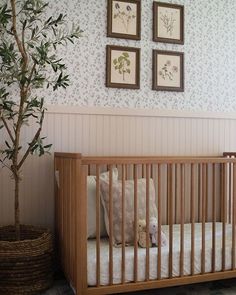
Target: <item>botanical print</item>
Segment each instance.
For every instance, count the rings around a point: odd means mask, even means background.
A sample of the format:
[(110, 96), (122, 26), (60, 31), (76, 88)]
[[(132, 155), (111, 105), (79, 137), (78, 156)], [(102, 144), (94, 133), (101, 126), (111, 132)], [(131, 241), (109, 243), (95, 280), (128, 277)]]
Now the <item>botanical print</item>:
[(180, 74), (181, 76), (180, 69), (180, 58), (179, 56), (175, 56), (160, 54), (158, 54), (157, 57), (157, 84), (158, 86), (175, 87), (180, 87)]
[(158, 37), (162, 38), (179, 39), (180, 39), (180, 11), (181, 10), (177, 9), (162, 7), (158, 7), (158, 20), (157, 24), (158, 28)]
[(166, 31), (166, 34), (171, 36), (172, 38), (172, 34), (174, 29), (174, 24), (176, 21), (176, 19), (174, 17), (172, 11), (169, 15), (167, 12), (165, 14), (161, 13), (160, 14), (160, 19), (162, 23), (163, 27), (165, 27)]
[(136, 54), (135, 52), (131, 52), (116, 50), (112, 50), (111, 53), (111, 83), (136, 84)]
[(130, 75), (131, 73), (130, 65), (131, 63), (129, 57), (129, 53), (127, 52), (123, 52), (119, 57), (114, 59), (113, 62), (113, 67), (114, 67), (116, 71), (118, 71), (120, 75), (122, 75), (124, 84), (126, 82), (125, 77), (126, 79), (125, 75)]
[(135, 35), (137, 32), (137, 27), (136, 23), (137, 15), (137, 5), (132, 3), (127, 2), (113, 1), (112, 14), (112, 32), (115, 33), (128, 34)]
[(170, 81), (174, 80), (175, 76), (178, 74), (179, 70), (178, 66), (174, 65), (172, 65), (170, 60), (168, 59), (162, 68), (159, 72), (158, 74), (162, 77), (162, 79), (166, 80), (166, 79)]

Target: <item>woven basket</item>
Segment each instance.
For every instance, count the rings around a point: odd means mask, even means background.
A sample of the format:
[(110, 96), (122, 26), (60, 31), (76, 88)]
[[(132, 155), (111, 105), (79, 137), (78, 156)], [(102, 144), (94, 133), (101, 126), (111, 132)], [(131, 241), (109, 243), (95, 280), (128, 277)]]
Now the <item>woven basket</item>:
[(14, 226), (0, 227), (0, 294), (17, 295), (23, 295), (37, 294), (47, 289), (51, 286), (53, 279), (53, 255), (52, 236), (49, 230), (47, 229), (23, 225), (21, 227), (21, 241), (15, 241), (15, 230)]

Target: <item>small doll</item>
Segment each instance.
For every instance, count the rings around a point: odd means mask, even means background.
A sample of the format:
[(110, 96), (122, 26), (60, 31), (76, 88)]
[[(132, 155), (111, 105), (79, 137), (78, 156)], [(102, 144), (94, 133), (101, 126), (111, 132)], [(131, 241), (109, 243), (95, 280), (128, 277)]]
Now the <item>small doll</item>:
[[(151, 240), (152, 245), (154, 246), (158, 246), (157, 235), (158, 230), (158, 226), (157, 219), (155, 217), (151, 217), (150, 219), (149, 228), (149, 232)], [(161, 231), (161, 247), (167, 245), (167, 239), (163, 231)]]
[[(147, 247), (146, 230), (146, 220), (144, 219), (140, 219), (138, 222), (138, 245), (143, 248), (146, 248)], [(149, 240), (149, 247), (153, 246), (152, 245), (150, 237), (148, 240)]]

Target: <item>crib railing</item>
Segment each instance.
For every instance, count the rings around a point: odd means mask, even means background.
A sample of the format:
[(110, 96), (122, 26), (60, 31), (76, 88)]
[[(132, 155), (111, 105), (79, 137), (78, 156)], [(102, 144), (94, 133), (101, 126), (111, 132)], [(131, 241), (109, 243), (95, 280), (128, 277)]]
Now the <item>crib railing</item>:
[[(235, 235), (236, 193), (236, 159), (229, 157), (209, 158), (171, 157), (83, 157), (77, 154), (57, 154), (55, 156), (55, 169), (59, 174), (59, 185), (57, 197), (57, 230), (60, 247), (60, 255), (62, 266), (68, 278), (75, 288), (78, 294), (106, 294), (160, 287), (218, 279), (224, 271), (224, 277), (235, 277)], [(139, 259), (138, 236), (139, 205), (138, 190), (138, 181), (141, 177), (145, 179), (145, 216), (147, 228), (146, 233), (146, 243), (149, 243), (150, 201), (150, 178), (154, 182), (158, 224), (157, 237), (158, 245), (161, 245), (161, 231), (163, 225), (168, 225), (168, 275), (162, 275), (162, 254), (163, 248), (159, 246), (156, 249), (156, 279), (150, 278), (150, 247), (145, 248), (145, 281), (140, 282), (138, 264)], [(87, 175), (96, 175), (96, 286), (88, 288), (87, 279), (87, 219)], [(101, 277), (101, 234), (100, 213), (101, 201), (100, 172), (109, 171), (109, 201), (108, 212), (109, 226), (108, 230), (109, 242), (109, 249), (108, 286), (102, 286)], [(113, 276), (114, 270), (114, 223), (113, 167), (118, 169), (121, 188), (121, 229), (121, 280), (119, 284), (114, 284)], [(133, 282), (126, 282), (126, 243), (125, 239), (126, 215), (126, 196), (126, 180), (133, 180), (133, 228), (134, 232), (133, 245)], [(173, 232), (175, 224), (179, 224), (180, 230), (179, 270), (177, 275), (173, 270), (174, 248)], [(190, 250), (190, 271), (186, 274), (185, 263), (185, 227), (186, 223), (190, 224), (191, 231)], [(222, 223), (221, 268), (216, 268), (217, 246), (216, 225), (218, 221)], [(211, 222), (211, 267), (206, 269), (206, 242), (206, 225)], [(201, 238), (200, 271), (196, 271), (196, 223), (200, 223), (201, 231)], [(231, 266), (226, 268), (227, 227), (228, 223), (232, 226), (231, 249)]]

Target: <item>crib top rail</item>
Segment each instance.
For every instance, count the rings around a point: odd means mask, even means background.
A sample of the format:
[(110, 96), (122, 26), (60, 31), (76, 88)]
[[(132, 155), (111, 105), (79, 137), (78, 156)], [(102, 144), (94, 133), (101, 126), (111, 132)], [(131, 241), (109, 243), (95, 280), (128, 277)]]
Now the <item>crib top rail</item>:
[(202, 157), (196, 156), (84, 156), (80, 153), (55, 153), (55, 157), (81, 159), (83, 165), (107, 165), (138, 164), (196, 164), (202, 164), (200, 163), (209, 164), (217, 164), (236, 163), (236, 158), (232, 158), (236, 153), (227, 153), (229, 152), (223, 154), (223, 156), (200, 156)]
[(137, 164), (191, 164), (202, 164), (200, 163), (209, 164), (217, 164), (236, 163), (236, 159), (229, 158), (205, 157), (83, 157), (82, 160), (82, 164), (85, 165), (108, 165)]

